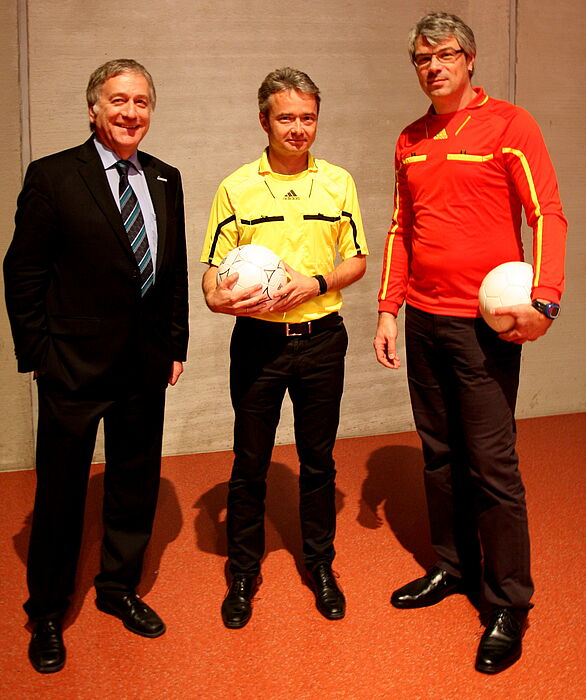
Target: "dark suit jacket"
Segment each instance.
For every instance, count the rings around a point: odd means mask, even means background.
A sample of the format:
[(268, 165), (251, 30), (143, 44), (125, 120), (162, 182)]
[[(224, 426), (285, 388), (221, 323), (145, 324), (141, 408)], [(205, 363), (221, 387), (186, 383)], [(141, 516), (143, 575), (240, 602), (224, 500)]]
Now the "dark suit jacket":
[(4, 261), (6, 299), (20, 372), (38, 370), (40, 378), (57, 389), (84, 395), (108, 395), (130, 385), (156, 389), (166, 385), (173, 361), (185, 361), (188, 335), (187, 269), (182, 185), (179, 171), (148, 154), (139, 152), (157, 219), (158, 245), (155, 283), (141, 299), (138, 268), (98, 153), (90, 138), (81, 146), (45, 157), (30, 164), (17, 205), (15, 234)]

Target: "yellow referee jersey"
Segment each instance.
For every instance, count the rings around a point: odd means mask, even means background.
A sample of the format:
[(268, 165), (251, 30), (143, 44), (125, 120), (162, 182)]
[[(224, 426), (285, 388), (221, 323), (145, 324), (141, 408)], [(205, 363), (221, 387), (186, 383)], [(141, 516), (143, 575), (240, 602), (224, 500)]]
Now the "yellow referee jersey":
[[(237, 246), (252, 243), (264, 246), (272, 250), (294, 269), (305, 275), (326, 274), (333, 270), (336, 264), (336, 252), (343, 259), (368, 252), (354, 180), (346, 170), (309, 154), (307, 170), (293, 175), (284, 175), (271, 171), (266, 150), (261, 158), (238, 169), (220, 184), (213, 202), (201, 258), (202, 262), (218, 266), (227, 253)], [(316, 319), (342, 308), (342, 297), (340, 291), (332, 291), (312, 299), (285, 313), (265, 313), (257, 316), (263, 320), (294, 323)]]

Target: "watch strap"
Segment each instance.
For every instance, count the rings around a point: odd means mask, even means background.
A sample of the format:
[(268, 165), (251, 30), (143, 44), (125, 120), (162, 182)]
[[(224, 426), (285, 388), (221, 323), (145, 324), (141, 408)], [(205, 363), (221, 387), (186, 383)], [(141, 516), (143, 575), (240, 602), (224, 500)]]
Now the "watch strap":
[(319, 287), (319, 291), (318, 296), (320, 296), (324, 294), (328, 291), (328, 286), (324, 276), (318, 274), (312, 276), (318, 281)]
[(552, 302), (543, 302), (537, 299), (532, 301), (532, 306), (537, 310), (548, 318), (552, 320), (556, 319), (559, 315), (561, 310), (559, 304)]

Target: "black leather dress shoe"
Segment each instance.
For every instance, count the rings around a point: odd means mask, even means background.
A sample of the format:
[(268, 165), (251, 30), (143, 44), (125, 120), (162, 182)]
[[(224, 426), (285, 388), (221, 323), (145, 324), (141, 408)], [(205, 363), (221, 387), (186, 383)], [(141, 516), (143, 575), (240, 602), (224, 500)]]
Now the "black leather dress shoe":
[(522, 639), (526, 622), (527, 614), (525, 610), (506, 608), (497, 608), (492, 612), (489, 622), (481, 639), (478, 650), (475, 666), (476, 670), (489, 674), (495, 674), (504, 670), (516, 662), (521, 657), (522, 649)]
[(310, 584), (315, 594), (317, 610), (326, 618), (332, 620), (342, 619), (345, 614), (346, 603), (344, 595), (337, 585), (330, 563), (321, 563), (309, 570)]
[(393, 592), (391, 599), (391, 603), (394, 607), (403, 609), (424, 607), (434, 605), (450, 595), (461, 591), (461, 580), (437, 566), (431, 569), (425, 576), (414, 580)]
[(66, 652), (62, 637), (62, 628), (60, 620), (42, 620), (34, 624), (33, 632), (28, 651), (29, 660), (36, 671), (40, 673), (52, 673), (60, 671), (65, 666)]
[(236, 574), (233, 579), (227, 594), (222, 604), (221, 611), (223, 623), (227, 628), (236, 629), (244, 627), (248, 622), (252, 615), (252, 599), (257, 587), (258, 577), (254, 574)]
[(128, 630), (142, 636), (152, 638), (158, 637), (166, 631), (166, 625), (153, 609), (143, 602), (135, 592), (109, 592), (105, 594), (98, 594), (96, 601), (96, 607), (101, 611), (119, 618)]

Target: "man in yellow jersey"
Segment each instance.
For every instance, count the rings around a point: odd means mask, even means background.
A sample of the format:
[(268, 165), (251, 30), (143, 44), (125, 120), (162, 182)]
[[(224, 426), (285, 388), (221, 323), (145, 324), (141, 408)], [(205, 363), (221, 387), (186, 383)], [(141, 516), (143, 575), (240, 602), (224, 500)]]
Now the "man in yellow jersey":
[[(202, 282), (206, 303), (213, 312), (237, 316), (230, 348), (231, 362), (230, 387), (235, 416), (233, 468), (229, 484), (227, 524), (228, 552), (232, 582), (221, 609), (225, 626), (238, 629), (248, 623), (252, 613), (251, 601), (259, 582), (260, 564), (264, 551), (264, 507), (267, 474), (284, 394), (288, 390), (294, 408), (296, 444), (300, 462), (300, 510), (304, 562), (319, 612), (328, 619), (341, 619), (345, 613), (345, 600), (332, 571), (336, 519), (334, 461), (332, 455), (338, 424), (348, 337), (339, 312), (342, 305), (340, 290), (363, 277), (368, 253), (354, 181), (344, 169), (312, 156), (310, 149), (316, 137), (320, 99), (319, 89), (305, 73), (287, 67), (269, 73), (258, 90), (260, 124), (268, 136), (268, 147), (259, 159), (241, 167), (222, 182), (214, 198), (201, 260), (209, 265)], [(285, 260), (289, 280), (273, 300), (266, 298), (258, 286), (235, 292), (236, 274), (216, 285), (216, 268), (227, 253), (237, 246), (251, 243), (266, 246)], [(342, 261), (335, 265), (337, 251)]]

